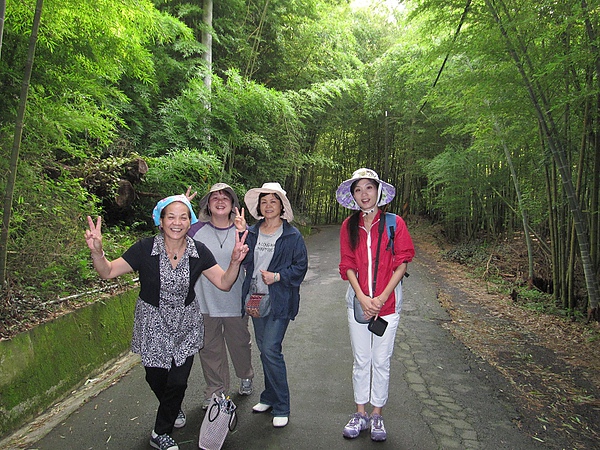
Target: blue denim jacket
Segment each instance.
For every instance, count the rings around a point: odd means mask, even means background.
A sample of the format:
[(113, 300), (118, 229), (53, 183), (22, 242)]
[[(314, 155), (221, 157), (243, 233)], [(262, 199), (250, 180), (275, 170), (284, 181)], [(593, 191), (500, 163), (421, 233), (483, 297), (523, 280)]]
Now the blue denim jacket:
[[(273, 257), (269, 265), (268, 271), (280, 273), (280, 281), (269, 285), (269, 294), (271, 301), (271, 316), (276, 319), (294, 319), (298, 313), (300, 300), (299, 289), (308, 269), (308, 259), (307, 250), (302, 236), (299, 230), (283, 219), (283, 233), (276, 242)], [(248, 275), (254, 272), (254, 252), (258, 237), (258, 232), (264, 218), (248, 229), (248, 234), (246, 241), (249, 251), (243, 263)], [(251, 276), (246, 276), (242, 290), (242, 305), (246, 304), (245, 300), (250, 289)], [(243, 306), (241, 314), (245, 314)]]

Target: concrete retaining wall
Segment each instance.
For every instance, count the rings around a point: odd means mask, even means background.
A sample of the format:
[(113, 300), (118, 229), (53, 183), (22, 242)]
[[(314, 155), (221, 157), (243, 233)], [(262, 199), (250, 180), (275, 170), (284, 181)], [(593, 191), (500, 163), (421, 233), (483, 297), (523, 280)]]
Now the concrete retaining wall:
[(129, 350), (132, 330), (135, 304), (139, 290), (134, 288), (123, 294), (95, 303), (49, 322), (42, 324), (7, 341), (0, 341), (0, 437), (7, 435), (44, 411), (57, 401), (64, 398), (88, 379), (99, 373), (109, 363)]

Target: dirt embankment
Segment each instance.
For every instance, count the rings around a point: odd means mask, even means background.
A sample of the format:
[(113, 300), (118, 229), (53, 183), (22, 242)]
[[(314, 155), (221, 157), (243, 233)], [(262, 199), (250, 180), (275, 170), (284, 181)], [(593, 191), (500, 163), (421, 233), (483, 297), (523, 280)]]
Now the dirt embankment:
[(587, 449), (598, 448), (600, 436), (600, 326), (598, 322), (589, 323), (537, 312), (527, 309), (481, 277), (474, 276), (471, 270), (460, 264), (449, 261), (443, 256), (449, 248), (438, 241), (439, 233), (425, 226), (417, 226), (412, 233), (418, 252), (419, 261), (427, 265), (443, 282), (438, 294), (439, 301), (449, 312), (452, 318), (445, 326), (474, 353), (496, 368), (512, 387), (511, 392), (505, 393), (518, 411), (515, 421), (527, 434), (553, 448), (557, 442), (568, 442), (573, 449)]

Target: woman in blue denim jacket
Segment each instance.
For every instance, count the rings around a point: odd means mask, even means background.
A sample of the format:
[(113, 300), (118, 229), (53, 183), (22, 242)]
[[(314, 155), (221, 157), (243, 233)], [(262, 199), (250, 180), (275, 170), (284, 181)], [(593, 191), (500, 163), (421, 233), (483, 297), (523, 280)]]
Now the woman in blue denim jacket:
[(270, 308), (261, 315), (247, 308), (244, 311), (252, 316), (256, 343), (260, 353), (265, 381), (265, 388), (260, 397), (260, 402), (253, 407), (253, 412), (260, 413), (272, 410), (274, 428), (288, 425), (290, 410), (290, 399), (286, 367), (282, 352), (282, 344), (289, 322), (295, 318), (298, 312), (300, 299), (299, 288), (306, 274), (308, 266), (307, 250), (302, 236), (298, 229), (289, 224), (293, 219), (293, 212), (286, 193), (278, 183), (265, 183), (262, 187), (249, 190), (245, 196), (246, 206), (254, 218), (259, 219), (257, 223), (249, 228), (246, 243), (250, 249), (244, 261), (246, 276), (242, 291), (245, 307), (250, 294), (269, 294)]

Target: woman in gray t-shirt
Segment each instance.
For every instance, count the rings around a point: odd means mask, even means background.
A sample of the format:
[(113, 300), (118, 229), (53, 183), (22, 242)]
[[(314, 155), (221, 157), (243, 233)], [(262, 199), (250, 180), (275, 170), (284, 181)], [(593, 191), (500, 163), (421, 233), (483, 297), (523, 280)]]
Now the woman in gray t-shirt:
[(274, 428), (288, 425), (290, 410), (290, 399), (286, 366), (282, 352), (282, 344), (289, 322), (295, 318), (299, 309), (299, 288), (307, 272), (308, 262), (306, 246), (299, 230), (288, 223), (293, 219), (293, 213), (285, 192), (278, 183), (265, 183), (262, 187), (249, 190), (245, 196), (245, 202), (249, 212), (259, 221), (248, 229), (248, 237), (246, 241), (249, 251), (244, 264), (247, 275), (243, 286), (242, 297), (247, 300), (253, 294), (268, 294), (271, 308), (246, 308), (252, 316), (256, 342), (260, 352), (265, 380), (265, 387), (260, 396), (260, 402), (253, 407), (254, 412), (260, 413), (272, 410)]
[[(208, 408), (213, 393), (224, 392), (228, 395), (230, 388), (230, 377), (228, 353), (237, 376), (240, 380), (238, 391), (240, 395), (248, 395), (252, 394), (254, 373), (251, 361), (251, 340), (248, 324), (248, 316), (242, 316), (242, 286), (246, 271), (242, 270), (230, 291), (225, 292), (217, 288), (204, 276), (199, 278), (195, 286), (196, 299), (204, 322), (204, 347), (198, 352), (206, 384), (204, 395), (203, 409)], [(188, 233), (194, 240), (202, 242), (213, 254), (218, 264), (226, 267), (235, 244), (236, 226), (243, 232), (247, 227), (237, 196), (231, 186), (224, 183), (217, 183), (211, 187), (209, 191), (199, 202), (198, 223), (192, 225)]]

